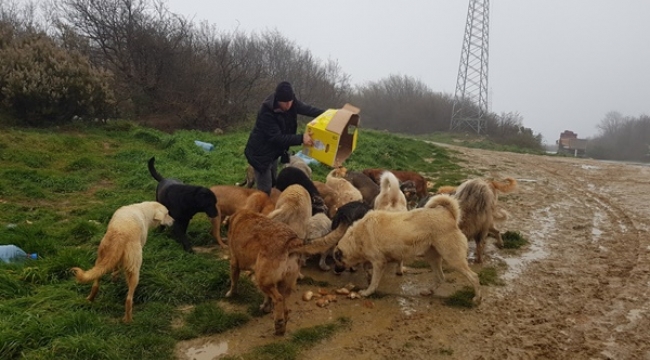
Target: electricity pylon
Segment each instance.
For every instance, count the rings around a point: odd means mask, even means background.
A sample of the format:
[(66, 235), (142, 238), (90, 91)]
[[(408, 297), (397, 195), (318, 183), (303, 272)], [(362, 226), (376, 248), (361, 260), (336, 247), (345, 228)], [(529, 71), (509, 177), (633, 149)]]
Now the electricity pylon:
[(484, 118), (488, 111), (488, 71), (489, 37), (489, 0), (470, 0), (468, 10), (467, 18), (454, 98), (450, 128), (451, 131), (473, 130), (479, 134), (486, 132), (486, 122)]

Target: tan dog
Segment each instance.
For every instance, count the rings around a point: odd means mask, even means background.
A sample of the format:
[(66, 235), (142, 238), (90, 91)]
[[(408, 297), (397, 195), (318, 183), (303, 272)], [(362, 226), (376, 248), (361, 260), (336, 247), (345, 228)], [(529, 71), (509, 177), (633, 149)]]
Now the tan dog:
[(271, 212), (275, 207), (275, 202), (280, 193), (276, 188), (274, 194), (273, 190), (271, 198), (265, 193), (259, 190), (239, 187), (230, 185), (217, 185), (210, 188), (217, 198), (217, 216), (211, 219), (212, 225), (211, 233), (222, 248), (227, 247), (221, 236), (221, 225), (224, 218), (233, 214), (237, 211), (245, 207), (250, 210), (259, 212), (265, 215)]
[(374, 209), (378, 210), (395, 211), (408, 211), (407, 202), (405, 195), (400, 189), (399, 179), (390, 171), (385, 171), (380, 178), (380, 192), (375, 199), (374, 205)]
[[(403, 192), (401, 191), (399, 181), (393, 173), (389, 171), (385, 171), (380, 178), (380, 192), (375, 199), (374, 206), (374, 210), (381, 210), (399, 212), (403, 212), (408, 211), (407, 202), (406, 198)], [(399, 262), (396, 273), (398, 275), (403, 275), (404, 271), (404, 267), (403, 262)]]
[(507, 213), (502, 209), (497, 206), (498, 198), (498, 192), (509, 192), (514, 190), (517, 184), (515, 179), (511, 178), (506, 178), (507, 184), (503, 184), (499, 182), (480, 179), (473, 179), (463, 182), (455, 191), (453, 196), (458, 199), (463, 215), (462, 221), (460, 223), (460, 228), (468, 239), (473, 239), (476, 243), (476, 263), (482, 263), (485, 243), (488, 234), (494, 235), (497, 240), (497, 246), (503, 246), (502, 238), (498, 230), (495, 226), (495, 222), (504, 221), (507, 217)]
[(467, 262), (467, 240), (458, 227), (461, 215), (458, 201), (447, 195), (438, 195), (429, 200), (425, 207), (405, 212), (391, 212), (376, 210), (368, 212), (364, 217), (352, 224), (334, 250), (334, 258), (338, 267), (343, 266), (347, 267), (370, 262), (373, 268), (372, 277), (368, 288), (359, 292), (363, 296), (368, 296), (375, 292), (388, 262), (409, 260), (421, 255), (430, 265), (434, 275), (433, 291), (445, 280), (442, 268), (442, 260), (446, 261), (449, 266), (462, 273), (471, 282), (475, 293), (474, 302), (478, 303), (482, 300), (478, 275), (471, 270)]
[(325, 183), (318, 181), (312, 181), (321, 195), (325, 204), (328, 209), (328, 216), (332, 219), (338, 210), (338, 196), (334, 189)]
[(326, 184), (333, 189), (337, 196), (337, 202), (336, 207), (338, 208), (350, 202), (363, 200), (363, 196), (360, 191), (356, 188), (349, 181), (344, 178), (347, 171), (345, 167), (339, 167), (329, 172), (326, 178)]
[(162, 225), (171, 226), (174, 220), (169, 216), (167, 208), (158, 202), (149, 201), (120, 207), (113, 215), (108, 225), (107, 230), (99, 245), (97, 258), (94, 267), (86, 272), (77, 266), (71, 269), (75, 276), (77, 281), (83, 283), (94, 281), (92, 288), (87, 300), (93, 301), (98, 292), (100, 279), (107, 272), (112, 271), (114, 280), (118, 275), (120, 268), (124, 272), (128, 287), (128, 291), (125, 306), (125, 315), (123, 321), (128, 323), (132, 321), (133, 296), (139, 281), (140, 270), (142, 263), (142, 251), (147, 239), (149, 229)]

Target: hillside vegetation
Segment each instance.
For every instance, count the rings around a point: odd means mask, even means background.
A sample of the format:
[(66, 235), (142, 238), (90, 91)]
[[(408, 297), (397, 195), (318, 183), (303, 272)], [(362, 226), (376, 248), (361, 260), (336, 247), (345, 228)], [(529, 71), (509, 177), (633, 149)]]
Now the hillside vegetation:
[[(127, 288), (123, 279), (113, 284), (106, 274), (97, 298), (93, 304), (86, 301), (91, 284), (76, 284), (69, 269), (74, 266), (91, 268), (96, 258), (97, 248), (112, 214), (120, 206), (155, 199), (156, 182), (147, 171), (147, 160), (155, 155), (157, 169), (163, 176), (176, 178), (191, 184), (206, 186), (234, 183), (243, 179), (246, 163), (243, 152), (248, 132), (242, 131), (222, 135), (193, 131), (180, 131), (170, 134), (124, 122), (110, 122), (105, 125), (93, 127), (76, 127), (72, 125), (54, 130), (6, 128), (0, 133), (0, 245), (15, 244), (29, 253), (38, 253), (40, 259), (0, 266), (0, 359), (171, 359), (176, 341), (221, 332), (244, 323), (253, 316), (261, 316), (256, 310), (262, 298), (250, 282), (244, 280), (241, 295), (231, 301), (244, 305), (249, 311), (229, 312), (218, 305), (229, 285), (229, 263), (217, 256), (207, 217), (199, 213), (191, 222), (188, 234), (193, 246), (206, 247), (208, 251), (188, 255), (165, 231), (151, 231), (144, 252), (144, 262), (134, 300), (133, 324), (121, 323)], [(457, 184), (468, 176), (451, 151), (425, 142), (361, 129), (357, 149), (344, 165), (355, 170), (372, 167), (420, 171), (428, 176), (434, 187), (447, 184)], [(318, 164), (314, 169), (314, 179), (323, 181), (330, 168)], [(193, 143), (195, 139), (215, 144), (215, 150), (207, 152)]]

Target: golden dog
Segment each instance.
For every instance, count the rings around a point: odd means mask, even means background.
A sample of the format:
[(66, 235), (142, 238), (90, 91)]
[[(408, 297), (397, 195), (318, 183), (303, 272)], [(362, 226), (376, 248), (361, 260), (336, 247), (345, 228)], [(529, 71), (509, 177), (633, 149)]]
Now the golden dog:
[(467, 261), (467, 239), (459, 229), (460, 211), (458, 201), (449, 195), (439, 195), (430, 199), (424, 207), (406, 212), (392, 212), (373, 210), (357, 221), (349, 228), (334, 250), (334, 258), (338, 267), (343, 266), (347, 267), (370, 262), (373, 268), (371, 281), (368, 288), (359, 292), (363, 296), (369, 296), (376, 291), (387, 263), (407, 260), (422, 255), (431, 267), (434, 275), (433, 291), (445, 280), (442, 268), (442, 260), (446, 261), (448, 265), (462, 273), (471, 283), (475, 291), (474, 302), (478, 303), (482, 300), (478, 275), (471, 270)]
[(114, 280), (118, 275), (120, 268), (124, 272), (128, 287), (128, 291), (125, 306), (124, 322), (132, 322), (132, 316), (133, 296), (139, 281), (140, 270), (142, 263), (142, 251), (147, 239), (149, 229), (160, 225), (171, 226), (174, 220), (169, 216), (167, 208), (158, 202), (150, 201), (121, 207), (114, 213), (107, 227), (107, 231), (99, 245), (97, 258), (94, 267), (86, 272), (77, 266), (71, 269), (75, 276), (77, 281), (83, 283), (94, 281), (92, 288), (87, 300), (93, 301), (98, 292), (100, 279), (107, 272), (112, 271)]
[(256, 285), (265, 296), (265, 300), (260, 307), (262, 311), (274, 313), (275, 335), (283, 335), (286, 331), (289, 312), (287, 306), (287, 302), (299, 275), (300, 264), (299, 259), (303, 255), (320, 253), (328, 248), (336, 239), (332, 236), (317, 240), (306, 246), (303, 241), (288, 225), (271, 219), (259, 213), (243, 209), (231, 216), (228, 232), (230, 254), (231, 286), (225, 297), (230, 297), (236, 294), (238, 281), (241, 270), (251, 270), (255, 273), (254, 281)]
[(217, 185), (210, 188), (217, 198), (217, 216), (211, 219), (212, 225), (211, 233), (222, 248), (227, 247), (221, 236), (221, 225), (224, 218), (233, 214), (238, 210), (245, 208), (250, 210), (259, 212), (265, 215), (274, 210), (276, 202), (280, 192), (276, 189), (273, 189), (270, 197), (265, 193), (259, 190), (236, 186), (228, 185)]
[(344, 178), (347, 171), (345, 167), (339, 167), (329, 172), (326, 178), (326, 184), (333, 189), (337, 196), (337, 202), (336, 207), (338, 208), (350, 202), (363, 200), (363, 196), (359, 190), (350, 182)]

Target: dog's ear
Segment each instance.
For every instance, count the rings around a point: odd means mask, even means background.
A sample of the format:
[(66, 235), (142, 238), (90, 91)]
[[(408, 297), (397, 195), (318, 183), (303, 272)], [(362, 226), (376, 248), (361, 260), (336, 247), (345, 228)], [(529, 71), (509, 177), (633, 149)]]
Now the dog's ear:
[(169, 211), (160, 209), (156, 211), (154, 215), (154, 219), (160, 222), (163, 222), (168, 214), (168, 212)]

